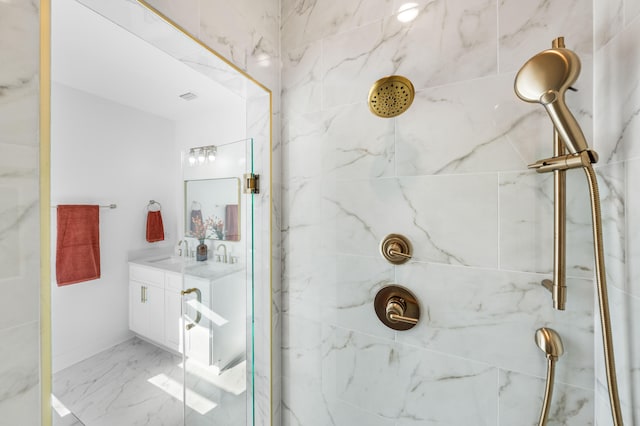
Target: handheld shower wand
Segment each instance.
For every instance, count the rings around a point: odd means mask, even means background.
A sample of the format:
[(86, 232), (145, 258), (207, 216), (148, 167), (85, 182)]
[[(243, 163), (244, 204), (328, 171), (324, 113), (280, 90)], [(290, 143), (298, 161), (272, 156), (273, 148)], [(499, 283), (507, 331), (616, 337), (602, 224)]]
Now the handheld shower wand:
[[(517, 75), (515, 81), (515, 91), (518, 97), (527, 102), (539, 102), (545, 107), (554, 125), (555, 133), (554, 157), (538, 161), (528, 166), (540, 173), (554, 172), (555, 199), (556, 203), (554, 211), (556, 227), (555, 233), (555, 244), (554, 277), (564, 278), (564, 223), (565, 213), (564, 192), (564, 173), (567, 169), (582, 168), (586, 174), (590, 195), (596, 278), (605, 366), (610, 403), (614, 426), (622, 426), (623, 422), (618, 391), (606, 280), (600, 201), (596, 176), (592, 164), (597, 162), (598, 158), (597, 154), (588, 148), (583, 134), (577, 122), (566, 106), (564, 99), (565, 92), (577, 79), (580, 69), (580, 62), (576, 54), (564, 47), (564, 38), (554, 39), (553, 48), (539, 53), (526, 62)], [(552, 291), (555, 309), (564, 309), (566, 289), (564, 282), (544, 280), (542, 285)], [(570, 153), (565, 155), (560, 138)]]
[(527, 102), (540, 103), (544, 106), (560, 136), (571, 154), (575, 154), (587, 150), (587, 143), (579, 125), (565, 103), (565, 93), (577, 79), (580, 73), (581, 65), (579, 58), (573, 51), (562, 47), (558, 47), (543, 51), (530, 59), (525, 63), (518, 73), (515, 80), (515, 92), (520, 99)]
[(544, 398), (539, 421), (539, 426), (546, 426), (552, 397), (555, 378), (555, 364), (559, 358), (563, 355), (564, 349), (561, 338), (555, 330), (544, 327), (537, 330), (535, 334), (535, 341), (539, 348), (546, 354), (547, 362), (547, 375)]

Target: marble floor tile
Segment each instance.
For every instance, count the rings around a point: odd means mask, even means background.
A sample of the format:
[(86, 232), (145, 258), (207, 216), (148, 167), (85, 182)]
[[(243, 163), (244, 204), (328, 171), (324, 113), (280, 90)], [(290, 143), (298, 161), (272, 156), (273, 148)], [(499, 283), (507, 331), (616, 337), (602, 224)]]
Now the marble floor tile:
[[(78, 420), (80, 424), (87, 426), (139, 425), (174, 426), (183, 425), (182, 390), (183, 371), (182, 358), (137, 338), (133, 338), (111, 348), (55, 374), (53, 380), (53, 394)], [(187, 374), (187, 416), (189, 424), (244, 425), (247, 410), (245, 364), (241, 364), (219, 375), (210, 373), (206, 367), (188, 363)], [(55, 426), (67, 426), (69, 420), (65, 417), (64, 422), (56, 422)]]

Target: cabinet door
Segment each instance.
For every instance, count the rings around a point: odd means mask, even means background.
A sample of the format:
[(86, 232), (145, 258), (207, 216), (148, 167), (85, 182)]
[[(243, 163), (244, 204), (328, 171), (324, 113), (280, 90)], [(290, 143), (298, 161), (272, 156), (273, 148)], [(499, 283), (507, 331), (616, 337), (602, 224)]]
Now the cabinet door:
[(149, 338), (160, 343), (164, 343), (164, 289), (152, 286), (146, 286), (145, 295), (145, 303), (148, 315), (148, 331), (146, 335)]
[(144, 284), (134, 281), (130, 281), (129, 288), (130, 293), (129, 298), (130, 309), (129, 316), (129, 328), (136, 333), (141, 335), (145, 335), (147, 331), (147, 310), (144, 301)]
[(182, 336), (181, 301), (181, 294), (171, 291), (165, 291), (165, 309), (164, 313), (165, 327), (165, 345), (171, 349), (182, 352)]
[(164, 343), (164, 293), (163, 289), (135, 281), (130, 281), (130, 310), (129, 325), (131, 330), (145, 337), (160, 343)]

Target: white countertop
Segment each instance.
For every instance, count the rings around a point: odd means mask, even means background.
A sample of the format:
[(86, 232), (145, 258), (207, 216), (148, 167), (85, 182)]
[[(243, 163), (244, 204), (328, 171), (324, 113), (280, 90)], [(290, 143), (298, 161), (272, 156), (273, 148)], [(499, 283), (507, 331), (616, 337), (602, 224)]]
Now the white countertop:
[(244, 264), (238, 263), (233, 264), (218, 262), (212, 260), (202, 261), (197, 261), (191, 258), (186, 258), (175, 256), (165, 256), (167, 255), (148, 258), (138, 259), (129, 261), (129, 264), (136, 264), (141, 266), (148, 267), (195, 277), (215, 280), (230, 274), (244, 270), (245, 268)]

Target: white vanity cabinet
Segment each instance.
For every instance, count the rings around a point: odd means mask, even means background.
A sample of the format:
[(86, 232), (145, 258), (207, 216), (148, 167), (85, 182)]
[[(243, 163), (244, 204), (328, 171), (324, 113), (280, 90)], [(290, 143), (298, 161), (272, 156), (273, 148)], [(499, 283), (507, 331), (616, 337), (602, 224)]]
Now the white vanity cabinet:
[(140, 335), (155, 341), (164, 341), (164, 326), (161, 320), (164, 316), (164, 294), (163, 273), (159, 271), (145, 270), (135, 267), (130, 267), (130, 280), (129, 284), (130, 294), (129, 300), (130, 306), (129, 325), (130, 329)]
[[(130, 314), (129, 321), (130, 329), (141, 337), (177, 352), (182, 352), (183, 332), (187, 357), (205, 366), (213, 366), (222, 371), (233, 366), (246, 357), (246, 332), (247, 324), (245, 272), (240, 265), (224, 265), (201, 263), (193, 264), (183, 268), (184, 274), (154, 266), (141, 260), (141, 263), (131, 262), (129, 267), (130, 275)], [(198, 292), (192, 291), (184, 295), (184, 321), (181, 308), (182, 300), (181, 292), (183, 288), (187, 291), (194, 288), (199, 290), (200, 300), (198, 300)]]
[[(189, 359), (195, 360), (204, 365), (217, 367), (221, 372), (230, 367), (246, 357), (246, 330), (247, 322), (245, 305), (246, 301), (245, 277), (243, 271), (238, 271), (217, 277), (207, 278), (185, 275), (185, 288), (198, 288), (201, 292), (201, 302), (199, 306), (193, 296), (188, 297), (185, 306), (186, 315), (194, 325), (186, 334), (185, 342)], [(201, 313), (199, 323), (195, 323), (197, 305)]]
[(247, 305), (246, 278), (243, 271), (238, 271), (211, 282), (211, 301), (210, 306), (212, 311), (224, 321), (212, 324), (211, 343), (211, 364), (217, 367), (222, 371), (233, 366), (246, 357), (246, 349), (247, 345), (246, 334), (248, 325), (246, 303)]
[(181, 299), (180, 292), (182, 283), (181, 274), (146, 267), (136, 264), (129, 264), (129, 326), (131, 330), (142, 337), (167, 347), (178, 352), (181, 346)]
[(182, 275), (179, 273), (169, 272), (165, 272), (165, 289), (164, 296), (165, 300), (164, 307), (164, 341), (166, 346), (173, 350), (181, 352), (182, 344), (182, 330), (181, 305)]
[[(185, 311), (186, 317), (194, 326), (187, 332), (185, 337), (186, 353), (189, 358), (207, 366), (211, 364), (211, 355), (210, 351), (211, 343), (212, 319), (209, 308), (207, 308), (210, 304), (210, 283), (207, 279), (185, 275), (185, 289), (196, 288), (200, 290), (202, 299), (199, 305), (196, 298), (192, 294), (188, 296), (185, 301)], [(200, 316), (199, 322), (195, 322), (199, 310)]]

